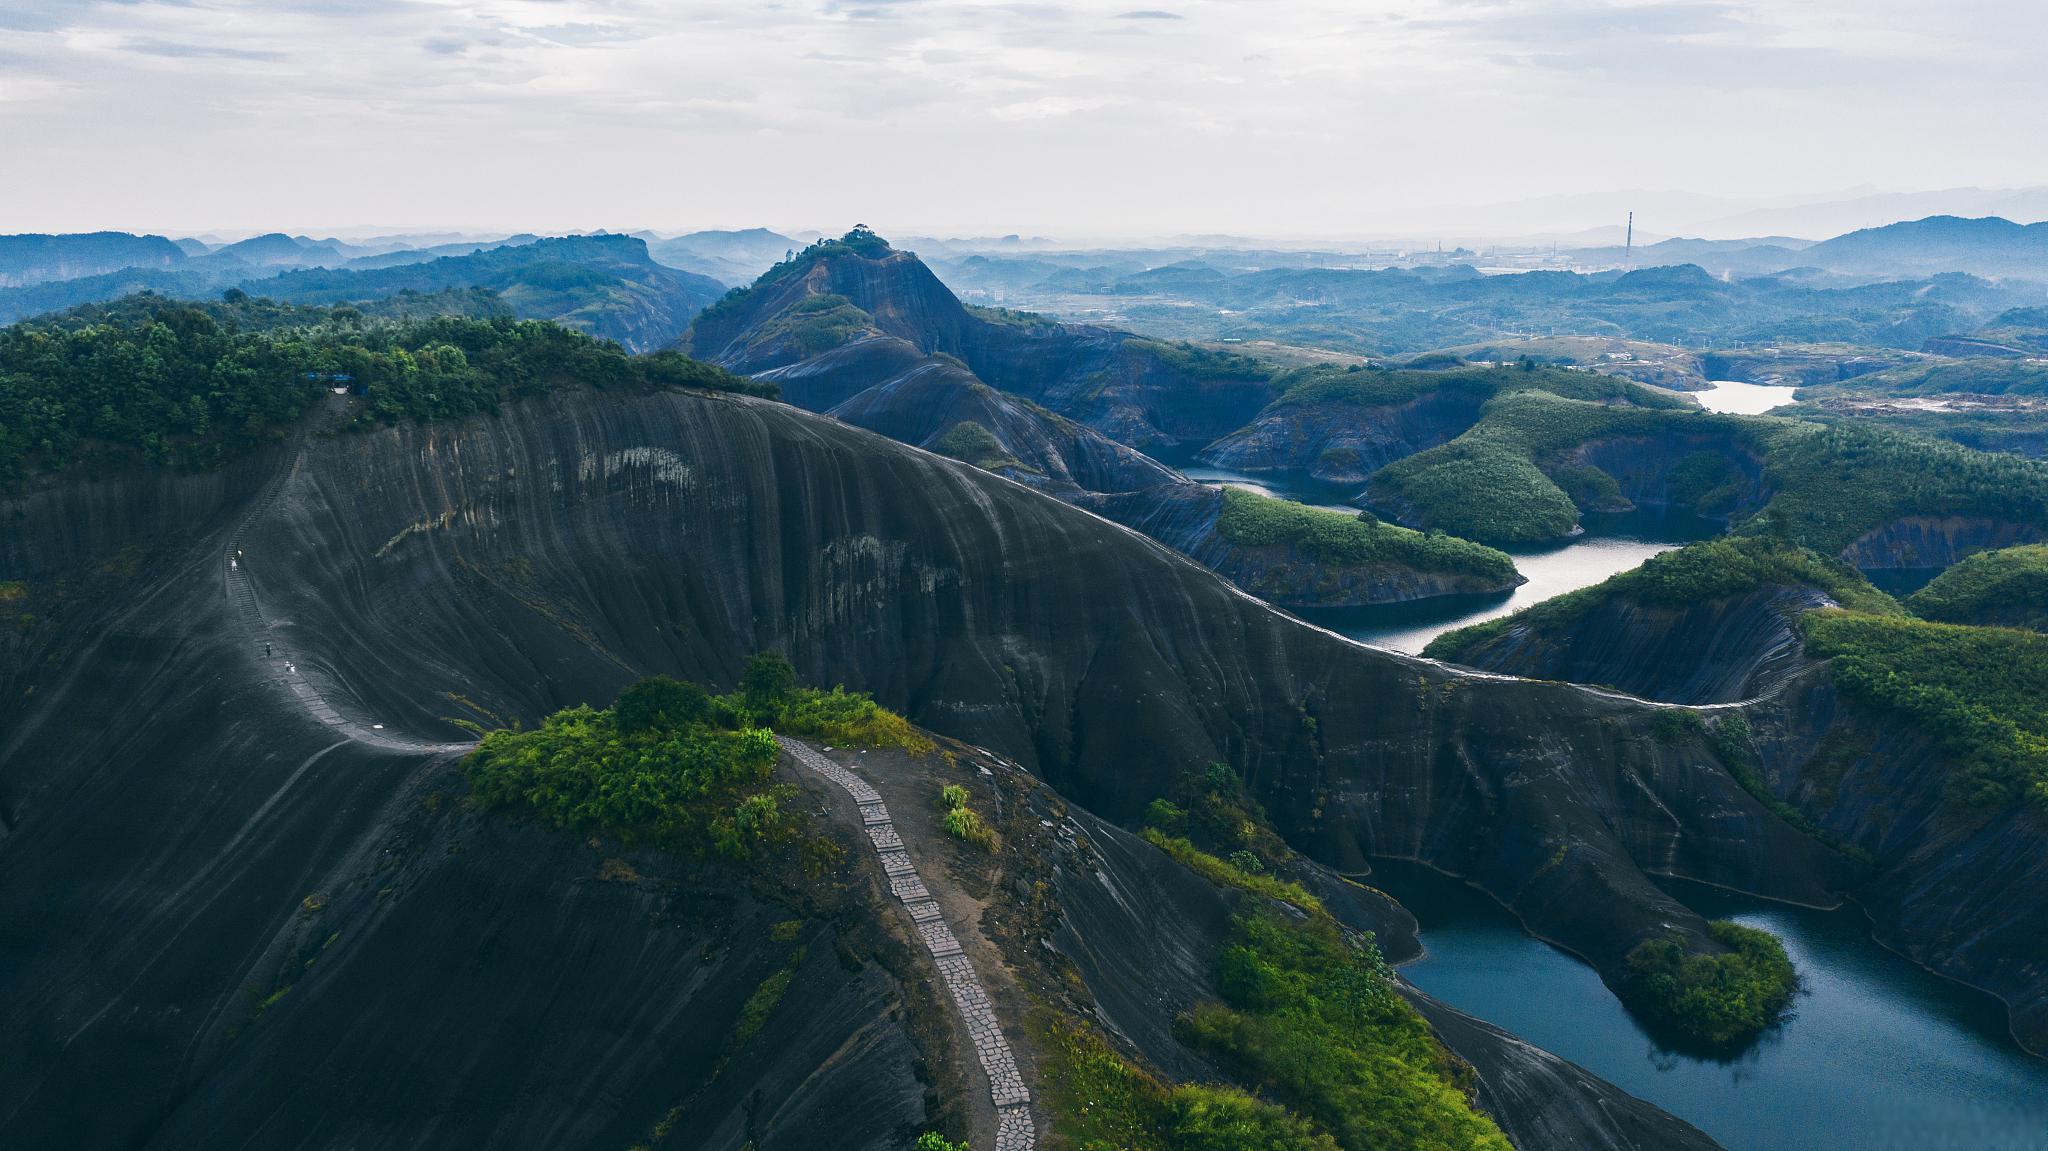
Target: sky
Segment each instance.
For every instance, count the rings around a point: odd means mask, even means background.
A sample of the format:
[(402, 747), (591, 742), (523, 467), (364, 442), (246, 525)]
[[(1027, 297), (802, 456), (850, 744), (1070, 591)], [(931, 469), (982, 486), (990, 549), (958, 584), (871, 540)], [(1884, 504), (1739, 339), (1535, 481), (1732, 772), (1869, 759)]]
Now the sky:
[(371, 227), (563, 230), (764, 226), (837, 230), (856, 222), (929, 234), (1358, 236), (1481, 218), (1571, 227), (1637, 205), (1699, 219), (1741, 206), (1890, 190), (2048, 185), (2048, 5), (2035, 0), (1108, 0), (804, 0), (743, 4), (653, 0), (0, 0), (0, 230), (333, 231)]

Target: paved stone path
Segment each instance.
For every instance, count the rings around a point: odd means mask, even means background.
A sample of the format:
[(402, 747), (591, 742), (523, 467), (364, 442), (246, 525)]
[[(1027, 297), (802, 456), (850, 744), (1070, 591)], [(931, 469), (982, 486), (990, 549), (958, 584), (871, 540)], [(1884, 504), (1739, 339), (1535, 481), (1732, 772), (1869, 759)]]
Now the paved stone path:
[(988, 1079), (999, 1122), (994, 1151), (1034, 1151), (1035, 1129), (1029, 1105), (1029, 1095), (986, 990), (910, 860), (880, 796), (859, 775), (795, 740), (777, 737), (785, 753), (848, 792), (859, 806), (865, 831), (875, 847), (894, 894), (908, 911), (915, 929), (931, 953), (961, 1015)]

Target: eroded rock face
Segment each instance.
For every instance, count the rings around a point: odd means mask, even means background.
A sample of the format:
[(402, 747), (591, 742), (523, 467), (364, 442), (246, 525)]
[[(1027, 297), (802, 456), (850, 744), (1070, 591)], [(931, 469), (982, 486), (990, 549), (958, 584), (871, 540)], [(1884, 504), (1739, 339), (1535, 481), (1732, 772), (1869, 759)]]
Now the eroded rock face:
[[(501, 415), (315, 440), (245, 538), (251, 579), (279, 633), (333, 684), (337, 709), (424, 737), (463, 738), (446, 716), (529, 723), (570, 703), (607, 703), (624, 684), (653, 671), (729, 685), (751, 651), (784, 648), (808, 680), (864, 688), (927, 727), (1000, 752), (1109, 817), (1130, 817), (1192, 767), (1233, 763), (1291, 841), (1315, 858), (1355, 871), (1372, 855), (1417, 858), (1480, 883), (1531, 926), (1612, 974), (1635, 941), (1669, 931), (1701, 939), (1702, 923), (1645, 879), (1662, 870), (1781, 898), (1827, 904), (1852, 869), (1763, 810), (1695, 738), (1657, 739), (1646, 704), (1566, 685), (1484, 679), (1350, 643), (1287, 618), (1162, 545), (995, 476), (778, 404), (732, 396), (575, 394), (511, 404)], [(1, 508), (30, 540), (71, 539), (38, 581), (101, 564), (137, 537), (156, 541), (113, 594), (76, 607), (62, 639), (9, 657), (0, 707), (0, 810), (7, 818), (0, 903), (11, 992), (0, 1007), (0, 1037), (49, 1070), (5, 1097), (15, 1123), (75, 1124), (133, 1142), (242, 1063), (226, 1033), (245, 983), (274, 988), (297, 939), (301, 900), (314, 890), (367, 892), (340, 940), (378, 940), (383, 860), (474, 859), (483, 873), (529, 866), (462, 836), (405, 838), (397, 812), (418, 810), (419, 757), (360, 753), (280, 702), (222, 604), (221, 547), (243, 515), (201, 476), (188, 494), (156, 496), (150, 524), (96, 511), (67, 526), (44, 520), (73, 508), (129, 506), (115, 482), (85, 501), (46, 498)], [(417, 1027), (432, 1028), (434, 999), (501, 952), (476, 950), (514, 927), (478, 920), (466, 931), (405, 938), (409, 967), (365, 966), (358, 988), (400, 978), (418, 996)], [(547, 1018), (545, 1002), (606, 1003), (607, 967), (592, 960), (549, 984), (560, 965), (503, 975), (504, 1018)], [(632, 952), (647, 919), (623, 911), (594, 937), (551, 896), (534, 896), (548, 930), (527, 943), (569, 955)], [(419, 1059), (368, 1092), (405, 1090), (502, 1044), (494, 1034), (421, 1034)], [(363, 1052), (415, 1035), (412, 1018), (383, 1033), (304, 1031), (307, 1066), (324, 1042)], [(575, 1115), (600, 1076), (531, 1093), (535, 1106)], [(514, 914), (482, 888), (458, 886), (408, 913), (433, 922), (442, 897)], [(115, 1082), (183, 1084), (172, 1093), (102, 1106)], [(633, 1126), (608, 1086), (605, 1138)], [(679, 987), (694, 978), (656, 963), (632, 975)], [(306, 983), (245, 1034), (289, 1017)], [(382, 1017), (359, 993), (341, 996), (343, 1012)], [(47, 891), (83, 893), (53, 909)]]
[(1678, 508), (1735, 520), (1761, 508), (1774, 494), (1764, 479), (1762, 458), (1732, 434), (1669, 434), (1619, 437), (1591, 441), (1572, 450), (1557, 467), (1595, 467), (1615, 480), (1623, 503), (1619, 507)]
[(1336, 403), (1275, 406), (1203, 451), (1203, 459), (1216, 466), (1248, 472), (1291, 472), (1308, 474), (1320, 481), (1335, 484), (1364, 483), (1378, 468), (1453, 439), (1476, 423), (1486, 396), (1474, 390), (1452, 387), (1430, 391), (1407, 403), (1373, 407)]
[(1480, 680), (1355, 645), (1292, 621), (1165, 548), (983, 473), (775, 404), (722, 396), (576, 397), (524, 403), (500, 417), (343, 437), (315, 445), (250, 545), (252, 578), (296, 650), (316, 653), (362, 711), (421, 734), (457, 738), (449, 692), (483, 713), (532, 720), (569, 703), (608, 701), (623, 684), (654, 670), (729, 684), (750, 651), (783, 646), (812, 681), (862, 686), (930, 728), (1002, 751), (1112, 816), (1134, 813), (1191, 766), (1222, 759), (1242, 767), (1286, 832), (1314, 853), (1341, 864), (1379, 853), (1420, 858), (1485, 883), (1546, 935), (1565, 939), (1607, 969), (1645, 932), (1699, 923), (1640, 877), (1642, 866), (1825, 903), (1833, 857), (1764, 813), (1696, 742), (1672, 746), (1648, 737), (1643, 706), (1570, 687)]
[[(1204, 444), (1244, 424), (1275, 395), (1267, 376), (1195, 372), (1162, 358), (1153, 342), (1122, 331), (1060, 322), (995, 322), (969, 311), (913, 254), (883, 248), (877, 255), (847, 252), (817, 257), (781, 278), (756, 285), (740, 303), (699, 317), (682, 343), (691, 354), (743, 373), (776, 379), (794, 403), (822, 410), (852, 397), (856, 377), (872, 386), (904, 369), (901, 347), (883, 354), (872, 339), (885, 336), (926, 356), (941, 353), (957, 358), (980, 380), (1078, 421), (1119, 442), (1142, 449), (1190, 442)], [(872, 321), (833, 350), (807, 349), (788, 339), (763, 339), (790, 310), (827, 296), (843, 298)], [(827, 377), (841, 393), (832, 398), (810, 381)], [(814, 375), (807, 362), (824, 359)]]
[(1976, 552), (2042, 542), (2045, 537), (2037, 525), (1973, 516), (1909, 516), (1894, 521), (1857, 538), (1840, 554), (1843, 560), (1864, 571), (1939, 571)]
[(1815, 588), (1772, 585), (1740, 595), (1680, 606), (1644, 603), (1625, 595), (1612, 596), (1563, 626), (1539, 629), (1524, 621), (1448, 657), (1468, 666), (1514, 675), (1608, 685), (1641, 697), (1689, 704), (1731, 702), (1755, 697), (1807, 665), (1795, 623), (1799, 613), (1833, 603)]
[(1838, 695), (1822, 665), (1807, 672), (1771, 699), (1746, 709), (1771, 787), (1827, 831), (1870, 852), (1877, 862), (1872, 878), (1855, 892), (1880, 941), (1934, 970), (1997, 995), (2007, 1003), (2015, 1037), (2035, 1053), (2048, 1052), (2048, 965), (2043, 962), (2042, 940), (2048, 940), (2048, 826), (2026, 805), (2003, 811), (1974, 811), (1945, 802), (1947, 768), (1939, 748), (1929, 734), (1896, 717), (1864, 712)]

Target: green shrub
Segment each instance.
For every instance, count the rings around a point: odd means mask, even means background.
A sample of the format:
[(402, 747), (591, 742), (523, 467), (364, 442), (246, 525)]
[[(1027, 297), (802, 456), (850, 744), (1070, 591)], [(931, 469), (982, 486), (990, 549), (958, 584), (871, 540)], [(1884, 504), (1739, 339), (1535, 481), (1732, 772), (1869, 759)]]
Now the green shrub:
[(1339, 1151), (1339, 1145), (1313, 1122), (1228, 1085), (1166, 1085), (1120, 1058), (1095, 1032), (1078, 1023), (1057, 1018), (1040, 1029), (1041, 1071), (1044, 1082), (1043, 1108), (1054, 1136), (1080, 1151)]
[(766, 1023), (787, 992), (797, 971), (807, 956), (807, 948), (798, 947), (789, 957), (783, 966), (764, 980), (743, 1004), (728, 1050), (737, 1050), (757, 1034)]
[(490, 731), (463, 762), (475, 796), (484, 807), (517, 806), (558, 827), (681, 851), (746, 860), (795, 840), (799, 816), (784, 809), (794, 790), (770, 782), (779, 751), (774, 732), (871, 747), (900, 747), (917, 755), (932, 750), (932, 744), (902, 718), (877, 706), (870, 697), (836, 687), (828, 692), (796, 687), (786, 659), (770, 655), (749, 663), (751, 700), (746, 692), (711, 698), (695, 685), (657, 676), (626, 688), (613, 708), (573, 707), (553, 714), (533, 731)]
[(1219, 963), (1218, 984), (1224, 1002), (1201, 1005), (1176, 1023), (1180, 1039), (1328, 1131), (1345, 1151), (1388, 1148), (1508, 1150), (1509, 1144), (1494, 1124), (1472, 1106), (1473, 1073), (1439, 1044), (1422, 1018), (1395, 991), (1392, 973), (1369, 938), (1355, 940), (1324, 915), (1295, 922), (1267, 906), (1239, 915)]
[(1170, 836), (1185, 835), (1188, 824), (1187, 810), (1164, 798), (1151, 801), (1147, 808), (1144, 822), (1146, 826), (1155, 828)]
[(1676, 938), (1644, 940), (1626, 955), (1628, 999), (1640, 1010), (1694, 1040), (1718, 1047), (1744, 1041), (1779, 1021), (1797, 988), (1797, 974), (1781, 943), (1767, 932), (1723, 920), (1708, 924), (1711, 937), (1730, 950), (1720, 953), (1689, 952)]
[(999, 837), (971, 808), (962, 806), (947, 810), (941, 821), (949, 835), (992, 852), (999, 848)]
[(1197, 874), (1220, 886), (1233, 887), (1294, 905), (1303, 909), (1320, 913), (1325, 911), (1320, 900), (1295, 883), (1264, 873), (1263, 868), (1257, 873), (1238, 868), (1223, 860), (1200, 850), (1187, 838), (1168, 835), (1156, 828), (1149, 827), (1142, 830), (1142, 837)]
[(712, 698), (700, 687), (661, 674), (640, 681), (623, 691), (613, 706), (615, 721), (621, 734), (631, 735), (649, 731), (672, 731), (706, 721), (711, 714)]
[(969, 1151), (969, 1145), (964, 1141), (958, 1144), (952, 1143), (936, 1132), (926, 1132), (920, 1135), (915, 1145), (914, 1151)]
[(939, 801), (941, 809), (947, 811), (963, 809), (967, 807), (969, 800), (969, 793), (963, 785), (948, 784), (941, 787)]
[(976, 466), (990, 469), (1018, 462), (1004, 447), (995, 434), (982, 424), (972, 421), (962, 421), (955, 424), (932, 443), (932, 451)]
[(789, 790), (769, 783), (780, 750), (766, 729), (721, 730), (701, 723), (679, 729), (620, 732), (612, 712), (581, 706), (557, 712), (532, 731), (494, 731), (465, 759), (465, 770), (481, 805), (524, 807), (551, 824), (581, 833), (604, 831), (628, 842), (742, 859), (793, 834), (794, 818), (781, 811)]
[(837, 745), (873, 748), (897, 747), (917, 756), (934, 751), (934, 744), (901, 716), (879, 706), (865, 693), (848, 692), (841, 686), (825, 692), (814, 689), (793, 690), (773, 709), (769, 720), (776, 730), (789, 735), (804, 736)]

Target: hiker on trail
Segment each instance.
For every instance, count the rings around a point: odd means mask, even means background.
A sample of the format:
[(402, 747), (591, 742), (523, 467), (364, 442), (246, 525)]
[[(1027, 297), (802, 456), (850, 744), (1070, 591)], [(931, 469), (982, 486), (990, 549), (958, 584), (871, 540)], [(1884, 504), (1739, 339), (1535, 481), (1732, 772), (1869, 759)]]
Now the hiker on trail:
[(231, 570), (237, 570), (238, 562), (236, 558), (231, 557), (230, 564)]
[(267, 659), (272, 657), (272, 645), (268, 642), (265, 643), (265, 654)]

